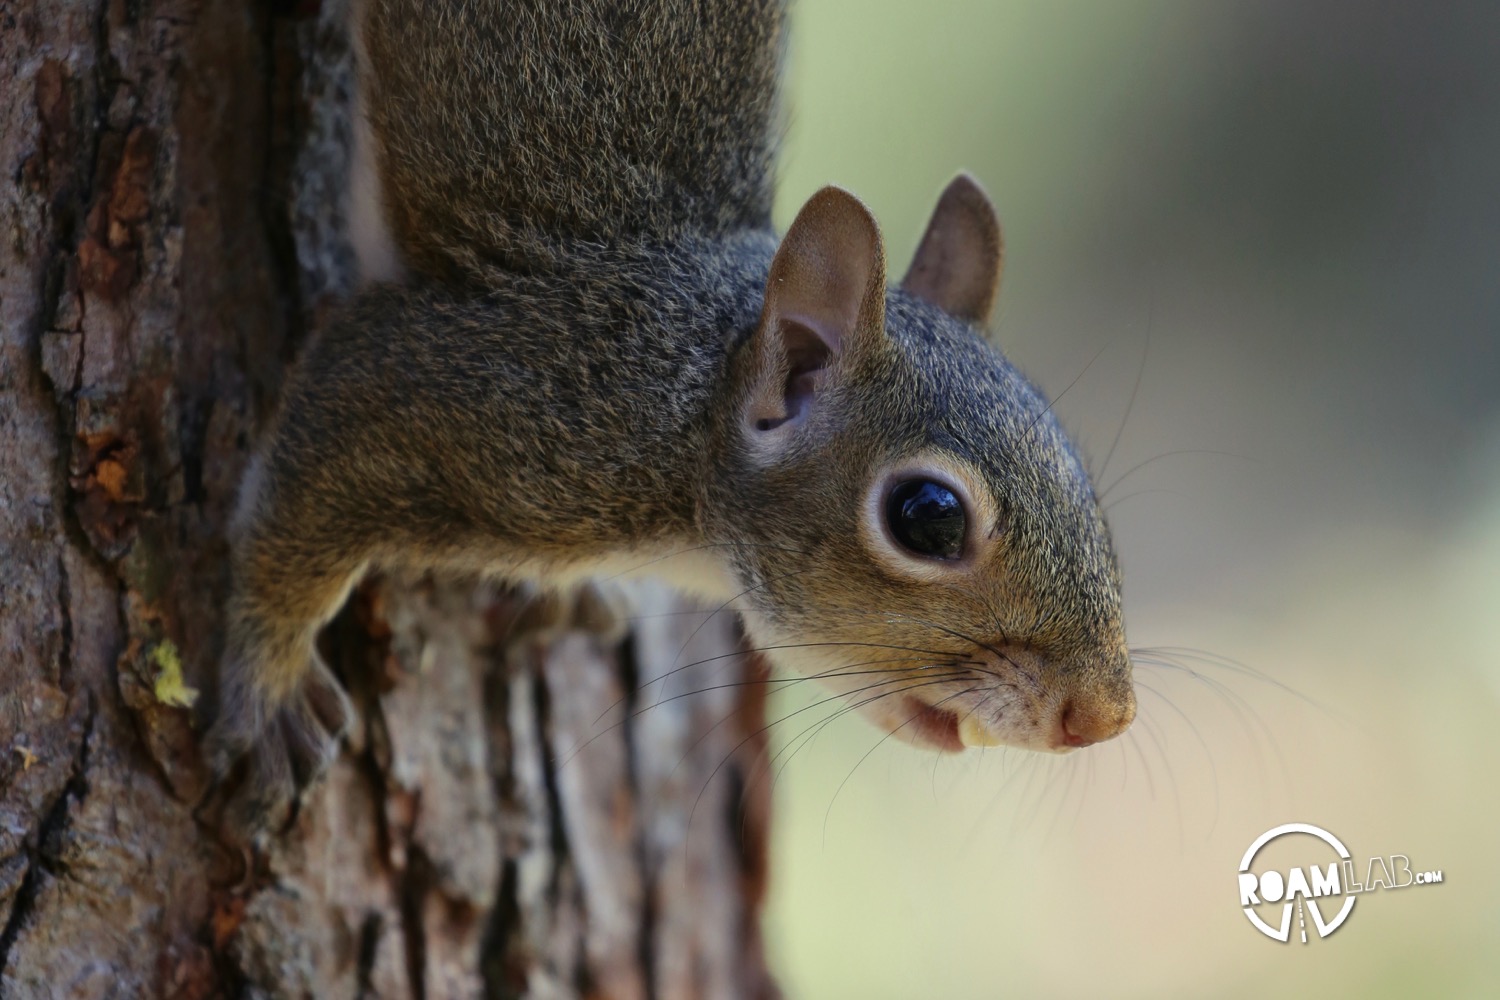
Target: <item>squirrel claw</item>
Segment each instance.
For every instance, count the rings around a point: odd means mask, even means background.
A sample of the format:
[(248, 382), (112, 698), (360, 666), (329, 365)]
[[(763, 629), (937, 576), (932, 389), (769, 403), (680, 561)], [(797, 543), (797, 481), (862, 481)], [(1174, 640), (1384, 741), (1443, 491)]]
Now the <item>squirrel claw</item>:
[(226, 700), (204, 743), (216, 785), (225, 787), (224, 823), (232, 832), (250, 837), (283, 829), (294, 818), (299, 797), (322, 776), (337, 755), (339, 742), (353, 721), (352, 704), (331, 671), (315, 655), (312, 668), (294, 697), (268, 715), (260, 710), (253, 699)]

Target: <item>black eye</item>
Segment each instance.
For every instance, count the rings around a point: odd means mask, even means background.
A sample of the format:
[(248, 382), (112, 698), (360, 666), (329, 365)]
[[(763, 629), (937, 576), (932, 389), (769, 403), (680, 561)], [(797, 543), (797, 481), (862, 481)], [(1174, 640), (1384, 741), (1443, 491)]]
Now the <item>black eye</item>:
[(892, 534), (901, 545), (917, 554), (934, 558), (955, 559), (961, 554), (966, 533), (966, 519), (962, 504), (952, 490), (942, 484), (928, 480), (914, 479), (899, 483), (892, 490), (887, 500), (885, 514)]

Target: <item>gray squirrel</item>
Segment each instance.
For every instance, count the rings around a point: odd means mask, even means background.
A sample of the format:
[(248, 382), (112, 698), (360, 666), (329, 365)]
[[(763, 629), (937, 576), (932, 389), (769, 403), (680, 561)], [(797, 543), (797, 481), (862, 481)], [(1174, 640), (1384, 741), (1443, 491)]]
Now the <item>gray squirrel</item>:
[(1002, 744), (1056, 752), (1111, 738), (1129, 727), (1135, 703), (1111, 538), (1084, 465), (1045, 401), (983, 332), (1000, 280), (1003, 242), (990, 199), (964, 174), (945, 189), (901, 285), (888, 288), (882, 235), (866, 206), (836, 186), (812, 195), (779, 242), (770, 224), (780, 68), (787, 16), (780, 0), (444, 0), (368, 0), (360, 18), (366, 70), (361, 79), (385, 216), (406, 275), (365, 289), (308, 343), (247, 476), (232, 537), (232, 580), (217, 715), (206, 742), (217, 773), (243, 762), (244, 823), (264, 823), (322, 771), (351, 715), (345, 695), (314, 647), (315, 636), (371, 567), (461, 570), (563, 588), (596, 575), (647, 572), (736, 607), (751, 641), (780, 666), (820, 679), (888, 733), (942, 751)]

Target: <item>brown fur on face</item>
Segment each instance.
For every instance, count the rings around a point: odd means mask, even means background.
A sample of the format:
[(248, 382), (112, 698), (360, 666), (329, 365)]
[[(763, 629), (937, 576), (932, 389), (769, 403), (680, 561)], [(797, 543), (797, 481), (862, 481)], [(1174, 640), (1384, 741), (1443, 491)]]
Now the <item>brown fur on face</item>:
[[(575, 0), (370, 1), (363, 13), (366, 103), (395, 244), (413, 280), (367, 288), (308, 343), (245, 484), (233, 538), (233, 573), (219, 711), (208, 744), (216, 769), (249, 758), (242, 825), (263, 825), (325, 765), (350, 709), (312, 642), (365, 570), (385, 566), (492, 573), (551, 586), (642, 567), (719, 598), (735, 597), (758, 644), (784, 646), (777, 659), (833, 684), (887, 729), (945, 749), (995, 740), (1055, 749), (1113, 736), (1134, 714), (1110, 540), (1085, 472), (1042, 398), (977, 331), (997, 291), (1002, 253), (998, 223), (978, 184), (961, 175), (945, 192), (902, 289), (887, 289), (883, 243), (873, 217), (852, 195), (831, 187), (812, 197), (780, 245), (768, 226), (783, 7), (775, 1)], [(888, 480), (914, 468), (949, 478), (975, 516), (963, 561), (931, 565), (892, 548), (877, 519)]]
[[(747, 469), (745, 460), (731, 458), (715, 470), (716, 520), (708, 533), (732, 547), (747, 590), (744, 600), (753, 635), (767, 646), (802, 646), (772, 656), (856, 693), (867, 714), (905, 738), (919, 733), (903, 693), (973, 718), (996, 740), (1039, 749), (1060, 749), (1058, 722), (1071, 711), (1070, 730), (1088, 743), (1116, 735), (1134, 718), (1134, 698), (1121, 618), (1118, 570), (1107, 529), (1083, 465), (1039, 393), (972, 328), (897, 289), (885, 296), (884, 336), (828, 376), (826, 406), (814, 406), (800, 436), (773, 467)], [(891, 541), (877, 537), (882, 485), (893, 478), (933, 478), (964, 487), (989, 518), (970, 527), (976, 548), (959, 567), (932, 566), (891, 554)], [(737, 426), (721, 427), (720, 455), (733, 455)]]

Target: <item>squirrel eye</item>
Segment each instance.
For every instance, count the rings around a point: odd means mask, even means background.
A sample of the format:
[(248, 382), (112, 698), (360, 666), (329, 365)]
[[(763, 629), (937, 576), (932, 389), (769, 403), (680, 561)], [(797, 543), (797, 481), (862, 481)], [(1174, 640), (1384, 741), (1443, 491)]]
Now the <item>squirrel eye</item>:
[(892, 490), (886, 502), (885, 513), (891, 533), (902, 546), (919, 555), (943, 559), (956, 559), (961, 553), (966, 533), (966, 518), (963, 505), (951, 489), (931, 480), (914, 479), (898, 483)]

